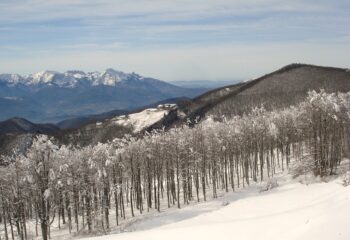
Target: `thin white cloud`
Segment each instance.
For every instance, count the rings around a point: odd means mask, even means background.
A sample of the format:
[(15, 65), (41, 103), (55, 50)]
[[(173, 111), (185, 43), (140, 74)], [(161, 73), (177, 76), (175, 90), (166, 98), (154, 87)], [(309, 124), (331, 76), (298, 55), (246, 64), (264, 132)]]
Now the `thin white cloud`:
[(223, 79), (254, 76), (292, 62), (304, 62), (327, 65), (344, 66), (350, 61), (348, 42), (348, 27), (350, 23), (349, 6), (346, 0), (249, 0), (109, 0), (1, 0), (0, 5), (0, 72), (11, 72), (28, 73), (44, 69), (53, 69), (61, 71), (73, 68), (92, 71), (112, 67), (127, 71), (133, 71), (167, 80), (188, 79)]
[(63, 45), (56, 47), (59, 49), (72, 51), (73, 50), (79, 51), (84, 50), (109, 50), (120, 49), (124, 46), (123, 45), (122, 43), (114, 42), (112, 43), (105, 44), (89, 43), (71, 44), (67, 45)]
[(241, 15), (271, 12), (329, 12), (333, 9), (338, 9), (339, 3), (332, 1), (308, 1), (296, 0), (292, 1), (280, 0), (252, 0), (248, 1), (244, 0), (160, 0), (105, 0), (93, 1), (89, 0), (81, 1), (77, 0), (73, 1), (59, 0), (26, 0), (24, 1), (6, 0), (0, 4), (1, 13), (0, 17), (1, 21), (16, 22), (41, 21), (60, 19), (83, 18), (88, 19), (98, 17), (106, 18), (111, 17), (121, 17), (137, 15), (154, 16), (161, 19), (177, 17), (186, 18), (196, 18), (210, 15), (215, 16), (219, 14), (226, 13)]

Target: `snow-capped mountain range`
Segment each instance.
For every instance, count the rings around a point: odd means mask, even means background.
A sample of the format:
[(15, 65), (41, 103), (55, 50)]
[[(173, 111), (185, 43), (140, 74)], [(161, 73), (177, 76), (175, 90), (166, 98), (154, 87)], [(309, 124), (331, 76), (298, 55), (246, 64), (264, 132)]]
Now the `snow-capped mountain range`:
[(4, 82), (10, 86), (21, 85), (32, 86), (41, 85), (45, 85), (63, 87), (75, 87), (81, 84), (89, 84), (92, 86), (102, 85), (111, 86), (115, 86), (119, 83), (130, 79), (143, 80), (143, 77), (135, 73), (126, 73), (112, 69), (113, 68), (109, 68), (102, 72), (97, 72), (99, 71), (85, 73), (85, 72), (78, 70), (72, 70), (62, 73), (54, 71), (43, 71), (31, 74), (24, 76), (17, 74), (0, 74), (0, 81)]
[(54, 71), (44, 71), (24, 76), (17, 74), (0, 74), (0, 121), (15, 117), (21, 117), (36, 122), (58, 122), (67, 119), (103, 113), (115, 110), (135, 110), (147, 105), (168, 99), (183, 97), (194, 97), (208, 90), (204, 88), (190, 88), (180, 87), (163, 81), (148, 77), (143, 77), (135, 73), (126, 73), (109, 68), (102, 72), (85, 72), (77, 70), (62, 73)]

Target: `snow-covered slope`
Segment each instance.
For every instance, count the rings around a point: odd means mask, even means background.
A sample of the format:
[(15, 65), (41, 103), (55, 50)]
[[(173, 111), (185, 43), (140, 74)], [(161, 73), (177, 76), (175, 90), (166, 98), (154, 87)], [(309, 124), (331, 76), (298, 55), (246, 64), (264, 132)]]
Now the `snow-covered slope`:
[(160, 120), (166, 115), (168, 114), (170, 110), (176, 108), (176, 104), (166, 104), (164, 105), (160, 105), (156, 108), (149, 108), (139, 112), (127, 115), (119, 116), (111, 120), (115, 123), (115, 124), (123, 126), (130, 126), (132, 127), (134, 132), (139, 132), (144, 129), (154, 124)]
[(1, 81), (6, 83), (11, 86), (14, 85), (16, 85), (24, 81), (24, 78), (18, 74), (0, 74), (0, 83)]
[(327, 183), (321, 182), (306, 185), (290, 179), (286, 175), (278, 180), (279, 186), (269, 191), (259, 192), (260, 186), (252, 186), (234, 193), (228, 194), (216, 200), (187, 207), (183, 209), (170, 212), (164, 212), (155, 217), (136, 222), (124, 230), (143, 230), (94, 238), (88, 240), (111, 240), (115, 239), (122, 240), (145, 239), (156, 240), (199, 239), (203, 240), (210, 239), (228, 239), (253, 240), (257, 239), (280, 240), (302, 239), (309, 240), (350, 239), (350, 186), (346, 187), (342, 186), (340, 177)]

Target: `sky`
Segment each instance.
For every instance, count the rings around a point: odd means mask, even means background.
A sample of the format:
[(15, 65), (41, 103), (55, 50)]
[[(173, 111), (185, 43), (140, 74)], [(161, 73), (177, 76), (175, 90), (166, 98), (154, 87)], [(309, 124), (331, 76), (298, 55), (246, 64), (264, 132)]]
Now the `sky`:
[(44, 70), (63, 71), (77, 69), (87, 71), (101, 71), (109, 67), (126, 72), (136, 72), (142, 75), (168, 81), (181, 80), (240, 80), (253, 78), (272, 71), (291, 63), (305, 63), (350, 68), (350, 0), (186, 0), (0, 0), (0, 72), (27, 74)]

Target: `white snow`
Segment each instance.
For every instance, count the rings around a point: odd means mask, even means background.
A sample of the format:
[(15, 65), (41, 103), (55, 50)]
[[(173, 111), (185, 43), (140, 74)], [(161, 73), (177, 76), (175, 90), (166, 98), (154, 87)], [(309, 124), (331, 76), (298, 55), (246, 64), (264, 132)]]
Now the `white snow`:
[(147, 127), (151, 126), (152, 125), (160, 120), (166, 115), (169, 113), (169, 109), (161, 108), (149, 108), (137, 113), (130, 114), (125, 116), (125, 115), (117, 117), (113, 120), (116, 124), (124, 126), (132, 126), (134, 130), (134, 132), (139, 132)]
[(258, 78), (256, 77), (252, 77), (254, 78), (247, 79), (242, 81), (242, 82), (246, 83), (254, 80)]
[(116, 86), (119, 82), (129, 79), (132, 75), (135, 75), (133, 73), (129, 74), (130, 73), (125, 73), (121, 71), (117, 71), (113, 69), (109, 68), (110, 69), (107, 69), (103, 72), (102, 73), (98, 72), (92, 72), (87, 74), (87, 77), (91, 82), (93, 86), (102, 85), (112, 86)]
[[(120, 226), (115, 226), (115, 213), (112, 208), (110, 221), (113, 226), (110, 235), (82, 238), (88, 240), (135, 240), (139, 239), (154, 240), (176, 240), (180, 239), (221, 240), (231, 239), (248, 240), (264, 239), (273, 240), (346, 240), (350, 239), (350, 186), (344, 186), (344, 181), (349, 175), (349, 162), (347, 159), (342, 165), (342, 173), (332, 179), (329, 176), (326, 183), (309, 175), (293, 179), (287, 171), (279, 173), (272, 178), (266, 178), (263, 183), (252, 183), (244, 188), (236, 188), (235, 192), (226, 193), (219, 189), (219, 196), (216, 200), (211, 198), (212, 189), (207, 189), (207, 201), (204, 203), (201, 195), (199, 204), (193, 201), (188, 205), (181, 204), (181, 209), (177, 209), (176, 205), (168, 209), (165, 198), (161, 203), (161, 213), (152, 208), (149, 213), (145, 210), (142, 215), (135, 211), (135, 217), (130, 217), (130, 208), (126, 207), (127, 220), (120, 220)], [(51, 227), (51, 239), (74, 239), (87, 237), (86, 232), (74, 233), (70, 234), (66, 225), (58, 229), (56, 218)], [(31, 220), (27, 224), (30, 234), (30, 239), (41, 239), (35, 237), (35, 221)]]
[(27, 79), (26, 80), (26, 84), (31, 85), (33, 85), (41, 83), (50, 83), (53, 79), (53, 78), (57, 72), (51, 71), (43, 71), (39, 72), (29, 75)]
[(87, 240), (111, 240), (115, 239), (122, 240), (147, 239), (154, 240), (202, 239), (200, 240), (227, 239), (252, 240), (258, 239), (281, 240), (302, 239), (309, 240), (350, 239), (350, 187), (344, 187), (340, 177), (327, 183), (323, 182), (314, 183), (306, 185), (290, 179), (288, 175), (278, 178), (279, 186), (269, 191), (260, 192), (261, 186), (257, 185), (248, 187), (234, 193), (230, 193), (215, 200), (186, 207), (180, 210), (166, 211), (154, 217), (136, 222), (124, 230), (139, 230), (135, 232), (129, 232), (92, 238)]
[(24, 80), (23, 79), (20, 75), (16, 74), (0, 74), (0, 80), (8, 82), (11, 85), (15, 85), (20, 83)]
[(76, 74), (72, 75), (76, 78), (80, 79), (86, 76), (78, 73)]
[(120, 71), (116, 71), (113, 69), (106, 69), (101, 75), (99, 79), (99, 83), (102, 84), (110, 86), (114, 86), (119, 82), (128, 78), (129, 76), (130, 75)]

